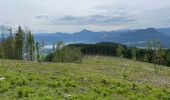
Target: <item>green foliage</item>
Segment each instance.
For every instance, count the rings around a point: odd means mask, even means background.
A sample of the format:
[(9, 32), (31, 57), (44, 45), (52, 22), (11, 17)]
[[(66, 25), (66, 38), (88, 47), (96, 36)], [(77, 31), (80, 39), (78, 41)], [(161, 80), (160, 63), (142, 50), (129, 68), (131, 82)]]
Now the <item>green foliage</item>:
[(0, 58), (7, 59), (24, 60), (28, 60), (32, 61), (35, 60), (34, 53), (35, 53), (35, 49), (34, 38), (32, 34), (31, 35), (31, 31), (25, 30), (22, 29), (20, 25), (18, 28), (18, 29), (15, 34), (15, 37), (13, 37), (13, 33), (11, 28), (9, 29), (7, 29), (5, 30), (10, 32), (10, 35), (6, 38), (3, 39), (3, 41), (0, 41)]
[(20, 27), (22, 26), (19, 26), (15, 36), (15, 59), (20, 60), (24, 59), (23, 58), (23, 53), (24, 39), (24, 32), (22, 28)]
[(125, 83), (127, 76), (128, 78), (128, 74), (129, 73), (125, 72), (125, 69), (122, 73), (122, 75), (124, 83)]
[[(134, 61), (134, 68), (136, 65), (136, 61), (139, 61), (151, 63), (162, 65), (166, 65), (170, 66), (169, 53), (170, 55), (170, 49), (166, 49), (162, 48), (160, 41), (153, 40), (155, 41), (148, 41), (147, 44), (147, 48), (139, 49), (140, 48), (131, 47), (127, 47), (121, 44), (108, 42), (104, 42), (93, 44), (71, 44), (67, 46), (76, 47), (82, 48), (81, 49), (82, 54), (87, 55), (93, 55), (116, 56), (121, 58), (121, 62), (123, 57), (126, 58), (135, 60)], [(50, 55), (48, 55), (48, 57), (53, 57)]]
[(52, 58), (53, 56), (52, 61), (55, 62), (60, 62), (75, 63), (81, 63), (82, 62), (82, 58), (81, 49), (80, 48), (70, 47), (68, 46), (62, 47), (58, 45), (57, 46), (57, 47), (55, 51), (52, 55), (53, 55)]
[(0, 91), (1, 93), (4, 92), (8, 91), (9, 87), (10, 89), (10, 84), (8, 82), (4, 81), (0, 81)]
[[(117, 100), (154, 100), (158, 99), (163, 100), (168, 100), (170, 96), (170, 91), (169, 84), (164, 84), (164, 79), (165, 80), (169, 79), (170, 74), (169, 72), (170, 68), (164, 67), (165, 70), (162, 70), (161, 73), (154, 73), (154, 68), (152, 64), (139, 62), (135, 65), (138, 66), (139, 63), (141, 63), (140, 68), (138, 67), (134, 68), (132, 65), (133, 61), (124, 58), (124, 62), (129, 69), (123, 72), (122, 73), (122, 68), (118, 67), (120, 58), (100, 56), (90, 57), (92, 56), (86, 56), (83, 60), (81, 64), (77, 64), (71, 63), (70, 64), (64, 63), (32, 63), (23, 61), (16, 61), (2, 60), (0, 64), (0, 76), (5, 78), (5, 80), (0, 80), (0, 93), (1, 91), (0, 99), (4, 100), (5, 99), (10, 100), (17, 99), (15, 100), (22, 99), (35, 100), (39, 99), (44, 100), (69, 99), (74, 100), (74, 99), (83, 100), (89, 100), (93, 99), (100, 100), (108, 100), (112, 99)], [(122, 82), (123, 78), (126, 82)], [(103, 61), (100, 64), (99, 61)], [(28, 63), (30, 64), (28, 68)], [(164, 85), (159, 86), (160, 84)]]
[(32, 88), (27, 86), (22, 86), (20, 87), (16, 87), (18, 97), (22, 98), (23, 97), (29, 97), (30, 92), (31, 94)]
[(26, 52), (27, 54), (26, 59), (30, 61), (34, 61), (35, 57), (34, 55), (35, 53), (34, 38), (30, 30), (26, 35), (27, 35), (26, 38), (26, 44), (25, 42), (26, 46), (25, 50), (26, 48)]
[(131, 54), (132, 54), (132, 58), (134, 61), (134, 68), (136, 65), (136, 55), (137, 49), (134, 47), (132, 47)]
[(35, 45), (36, 53), (36, 57), (37, 61), (40, 61), (40, 56), (39, 52), (40, 46), (39, 48), (39, 44), (38, 41)]
[(117, 52), (118, 56), (122, 57), (123, 56), (123, 52), (124, 50), (123, 46), (119, 44), (117, 50)]

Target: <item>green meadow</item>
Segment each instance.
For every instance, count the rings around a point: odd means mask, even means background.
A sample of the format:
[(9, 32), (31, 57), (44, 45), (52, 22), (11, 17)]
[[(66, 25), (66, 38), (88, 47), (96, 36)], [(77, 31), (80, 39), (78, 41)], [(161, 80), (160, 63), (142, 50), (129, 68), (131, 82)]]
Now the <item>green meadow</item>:
[(154, 65), (152, 64), (140, 62), (136, 62), (136, 66), (134, 68), (134, 62), (125, 58), (121, 64), (120, 58), (100, 56), (85, 56), (81, 64), (67, 63), (59, 63), (31, 62), (11, 60), (0, 60), (0, 100), (61, 100), (107, 100), (166, 100), (170, 100), (170, 68), (165, 66), (161, 66), (157, 65), (158, 72), (155, 72)]

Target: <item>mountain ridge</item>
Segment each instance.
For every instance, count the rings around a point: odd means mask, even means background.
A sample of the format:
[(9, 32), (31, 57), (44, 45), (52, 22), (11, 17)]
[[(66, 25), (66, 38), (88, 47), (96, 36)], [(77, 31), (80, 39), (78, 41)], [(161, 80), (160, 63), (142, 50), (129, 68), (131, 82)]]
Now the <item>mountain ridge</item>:
[(127, 45), (130, 46), (134, 45), (139, 46), (146, 47), (146, 42), (152, 40), (158, 40), (162, 43), (164, 47), (167, 47), (170, 39), (170, 35), (167, 34), (162, 32), (158, 29), (152, 28), (148, 28), (146, 29), (137, 29), (133, 30), (119, 31), (104, 31), (96, 32), (89, 30), (85, 29), (78, 32), (76, 32), (72, 34), (65, 33), (59, 32), (57, 32), (53, 34), (37, 34), (33, 36), (35, 36), (35, 40), (39, 42), (39, 41), (43, 39), (45, 40), (47, 44), (51, 44), (58, 41), (70, 42), (77, 43), (90, 43), (105, 42), (109, 42), (122, 43)]

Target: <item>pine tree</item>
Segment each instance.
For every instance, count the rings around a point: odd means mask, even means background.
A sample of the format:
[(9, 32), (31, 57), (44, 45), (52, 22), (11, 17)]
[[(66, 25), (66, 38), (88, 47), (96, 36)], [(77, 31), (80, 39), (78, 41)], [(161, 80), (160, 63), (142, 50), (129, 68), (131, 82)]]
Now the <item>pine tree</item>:
[(148, 63), (152, 62), (152, 57), (150, 56), (152, 56), (150, 51), (152, 51), (153, 47), (153, 42), (151, 41), (147, 41), (147, 48), (145, 53), (144, 60), (146, 62), (150, 62)]
[(14, 43), (15, 41), (14, 40), (12, 32), (12, 29), (11, 28), (9, 29), (10, 33), (10, 37), (9, 35), (10, 41), (10, 52), (11, 56), (10, 54), (10, 59), (13, 59), (14, 57), (14, 46), (15, 48)]
[(3, 25), (0, 26), (1, 34), (1, 43), (0, 41), (1, 45), (1, 55), (4, 60), (4, 32), (6, 29), (7, 28)]
[(39, 52), (39, 43), (37, 41), (35, 48), (36, 46), (36, 60), (39, 60), (40, 57)]
[(31, 31), (29, 31), (28, 36), (28, 41), (27, 39), (28, 43), (28, 48), (29, 56), (29, 60), (32, 61), (34, 60), (34, 54), (35, 50), (34, 43), (34, 38), (31, 33)]
[(23, 58), (23, 54), (24, 40), (24, 32), (21, 27), (22, 26), (19, 26), (15, 36), (15, 58), (18, 60), (22, 60)]
[(28, 62), (29, 58), (29, 40), (28, 42), (29, 35), (29, 31), (27, 30), (25, 30), (25, 43), (24, 47), (25, 51), (24, 50), (25, 54), (25, 60), (27, 60)]
[(14, 40), (12, 32), (12, 31), (11, 27), (10, 29), (7, 30), (11, 33), (10, 34), (7, 38), (6, 40), (5, 38), (5, 43), (6, 45), (3, 46), (6, 47), (5, 52), (6, 50), (6, 54), (8, 57), (6, 58), (11, 59), (15, 58), (14, 57)]
[[(164, 60), (165, 55), (165, 51), (162, 47), (162, 45), (160, 41), (157, 41), (157, 47), (158, 45), (157, 52), (157, 63), (163, 65), (164, 65), (165, 59)], [(160, 71), (162, 69), (160, 66)]]
[[(42, 52), (44, 52), (45, 44), (45, 42), (43, 38), (41, 41), (40, 48)], [(40, 57), (42, 62), (43, 58), (44, 60), (44, 56), (41, 55)]]
[(55, 47), (55, 43), (53, 43), (53, 52), (55, 52), (56, 48)]

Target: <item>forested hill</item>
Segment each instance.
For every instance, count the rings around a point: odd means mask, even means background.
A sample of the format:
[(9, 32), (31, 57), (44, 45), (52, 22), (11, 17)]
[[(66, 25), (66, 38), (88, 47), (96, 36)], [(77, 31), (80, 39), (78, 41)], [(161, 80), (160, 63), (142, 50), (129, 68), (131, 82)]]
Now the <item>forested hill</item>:
[(168, 47), (168, 43), (170, 39), (170, 35), (168, 35), (162, 31), (157, 31), (160, 29), (149, 28), (147, 29), (140, 29), (134, 30), (116, 31), (107, 31), (95, 32), (87, 30), (86, 29), (79, 32), (74, 33), (72, 34), (64, 33), (58, 32), (60, 33), (48, 34), (35, 34), (34, 36), (36, 41), (40, 42), (43, 38), (47, 44), (52, 44), (57, 41), (61, 41), (61, 40), (68, 43), (68, 42), (79, 43), (90, 43), (105, 42), (109, 42), (120, 43), (124, 44), (128, 46), (131, 46), (135, 44), (136, 46), (141, 47), (146, 47), (146, 42), (150, 40), (158, 40), (162, 43), (163, 47)]
[[(128, 47), (124, 45), (117, 43), (106, 42), (102, 42), (94, 44), (72, 44), (65, 46), (67, 47), (76, 48), (80, 48), (82, 53), (85, 55), (98, 55), (111, 56), (115, 56), (119, 57), (121, 51), (122, 55), (124, 58), (133, 59), (133, 56), (135, 56), (135, 59), (139, 61), (152, 63), (156, 63), (162, 65), (170, 66), (170, 49), (162, 49), (162, 48), (159, 43), (160, 42), (154, 41), (152, 42), (155, 42), (158, 47), (158, 49), (154, 50), (149, 48), (154, 48), (154, 45), (153, 45), (150, 47), (143, 49), (141, 49), (133, 47)], [(149, 44), (148, 47), (150, 44), (151, 42), (147, 44)]]

